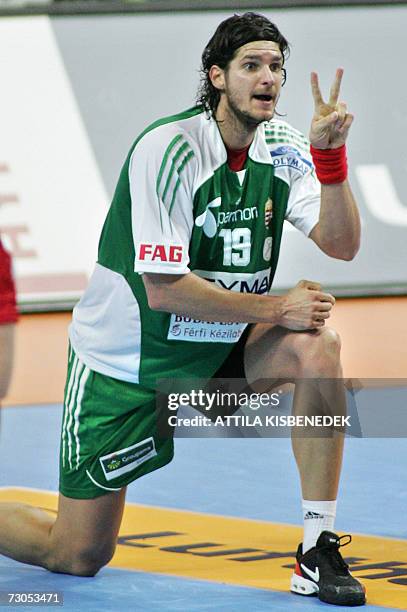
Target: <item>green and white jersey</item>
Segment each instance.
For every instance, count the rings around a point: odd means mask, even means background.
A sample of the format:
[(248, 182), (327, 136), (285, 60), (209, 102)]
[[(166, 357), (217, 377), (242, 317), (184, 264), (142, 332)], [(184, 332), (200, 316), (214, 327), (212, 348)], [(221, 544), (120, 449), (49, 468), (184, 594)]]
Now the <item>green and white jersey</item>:
[(270, 290), (278, 261), (284, 218), (307, 235), (319, 220), (320, 186), (315, 175), (309, 152), (309, 144), (302, 134), (283, 121), (275, 120), (259, 126), (250, 148), (244, 170), (234, 173), (227, 164), (227, 153), (216, 122), (198, 107), (154, 123), (136, 140), (124, 164), (100, 240), (97, 266), (86, 291), (74, 311), (73, 322), (70, 328), (70, 340), (77, 355), (91, 370), (153, 389), (157, 378), (211, 376), (225, 359), (247, 326), (244, 322), (221, 323), (154, 311), (149, 308), (141, 275), (145, 273), (184, 274), (190, 272), (231, 291), (267, 294)]

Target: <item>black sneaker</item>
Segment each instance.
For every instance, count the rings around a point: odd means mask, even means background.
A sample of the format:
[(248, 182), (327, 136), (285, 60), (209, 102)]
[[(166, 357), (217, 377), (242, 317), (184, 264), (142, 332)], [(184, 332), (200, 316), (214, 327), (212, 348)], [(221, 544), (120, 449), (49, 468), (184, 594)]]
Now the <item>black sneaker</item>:
[(335, 605), (358, 606), (366, 603), (365, 587), (351, 575), (346, 564), (339, 551), (340, 547), (349, 544), (352, 538), (348, 535), (340, 537), (330, 531), (323, 531), (319, 537), (315, 547), (302, 554), (302, 544), (299, 545), (296, 557), (296, 564), (295, 571), (291, 579), (291, 591), (295, 593), (308, 596), (317, 595), (321, 601)]

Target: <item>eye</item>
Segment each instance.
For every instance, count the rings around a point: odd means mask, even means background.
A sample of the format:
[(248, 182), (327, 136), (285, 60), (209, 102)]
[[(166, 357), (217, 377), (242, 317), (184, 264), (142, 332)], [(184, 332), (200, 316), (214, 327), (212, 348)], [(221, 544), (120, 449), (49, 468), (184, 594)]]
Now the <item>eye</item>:
[(273, 72), (280, 72), (282, 70), (282, 66), (281, 64), (277, 62), (278, 63), (272, 63), (270, 66), (270, 70)]
[(258, 65), (253, 62), (248, 62), (243, 65), (244, 69), (248, 71), (252, 71), (256, 69)]

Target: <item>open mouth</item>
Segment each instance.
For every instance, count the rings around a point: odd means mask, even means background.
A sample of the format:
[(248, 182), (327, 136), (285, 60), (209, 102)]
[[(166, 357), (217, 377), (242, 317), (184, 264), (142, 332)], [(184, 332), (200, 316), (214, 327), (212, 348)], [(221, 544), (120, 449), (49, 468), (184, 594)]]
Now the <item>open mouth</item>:
[(254, 98), (259, 100), (269, 102), (273, 99), (271, 95), (263, 94), (253, 95)]

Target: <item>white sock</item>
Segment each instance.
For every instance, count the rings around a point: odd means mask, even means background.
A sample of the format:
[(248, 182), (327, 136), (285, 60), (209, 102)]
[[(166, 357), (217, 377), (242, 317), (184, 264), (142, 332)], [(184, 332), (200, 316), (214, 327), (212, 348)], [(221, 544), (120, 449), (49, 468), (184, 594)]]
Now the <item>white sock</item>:
[(302, 504), (304, 524), (303, 553), (315, 546), (318, 538), (322, 531), (333, 531), (336, 514), (336, 500), (328, 501), (314, 501), (302, 500)]

